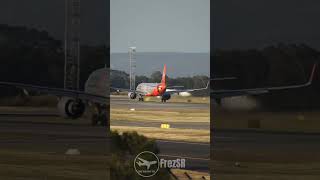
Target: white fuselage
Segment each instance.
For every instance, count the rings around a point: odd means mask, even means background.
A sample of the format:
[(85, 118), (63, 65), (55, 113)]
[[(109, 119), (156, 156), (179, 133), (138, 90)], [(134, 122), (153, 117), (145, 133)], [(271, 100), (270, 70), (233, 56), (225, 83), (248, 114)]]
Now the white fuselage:
[(158, 83), (140, 83), (136, 88), (136, 90), (140, 92), (144, 92), (145, 94), (149, 94), (153, 92), (153, 90), (160, 84)]

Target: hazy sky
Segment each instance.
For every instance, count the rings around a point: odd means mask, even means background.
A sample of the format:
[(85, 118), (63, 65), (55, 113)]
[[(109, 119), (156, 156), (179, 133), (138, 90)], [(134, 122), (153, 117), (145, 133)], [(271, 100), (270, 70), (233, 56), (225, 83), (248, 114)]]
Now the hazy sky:
[(287, 43), (304, 43), (320, 50), (320, 25), (319, 21), (320, 13), (320, 0), (214, 0), (212, 12), (213, 14), (213, 40), (214, 48), (222, 48), (226, 49), (235, 48), (259, 48), (275, 44), (280, 42)]
[(111, 0), (111, 52), (128, 52), (128, 46), (137, 46), (137, 51), (142, 52), (209, 52), (210, 46), (210, 0)]

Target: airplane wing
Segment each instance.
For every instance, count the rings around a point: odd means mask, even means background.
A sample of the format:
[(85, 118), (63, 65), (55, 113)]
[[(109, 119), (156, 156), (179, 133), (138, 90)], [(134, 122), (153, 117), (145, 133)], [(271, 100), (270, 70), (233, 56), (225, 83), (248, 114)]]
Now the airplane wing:
[(209, 87), (210, 82), (208, 82), (206, 86), (207, 87), (195, 89), (173, 89), (167, 88), (166, 91), (168, 93), (174, 94), (175, 93), (190, 92), (205, 90), (207, 90)]
[(167, 89), (171, 89), (180, 88), (184, 88), (184, 86), (168, 86)]
[(221, 98), (237, 96), (248, 95), (255, 95), (269, 93), (270, 91), (283, 90), (294, 89), (306, 87), (311, 85), (313, 80), (314, 75), (317, 65), (315, 63), (312, 69), (310, 77), (308, 81), (309, 82), (303, 83), (305, 84), (291, 85), (287, 86), (271, 87), (258, 88), (248, 89), (229, 90), (211, 90), (211, 92), (210, 93), (212, 98)]
[(109, 97), (92, 94), (81, 91), (70, 90), (57, 88), (53, 88), (38, 86), (31, 85), (19, 83), (5, 82), (1, 82), (0, 80), (0, 86), (14, 87), (19, 88), (26, 90), (36, 91), (38, 92), (45, 93), (58, 96), (61, 97), (61, 96), (70, 97), (78, 99), (80, 99), (96, 103), (105, 104), (107, 104), (109, 101)]
[(110, 89), (120, 92), (120, 91), (125, 92), (135, 92), (132, 90), (123, 88), (111, 87), (110, 88)]
[(118, 92), (134, 92), (141, 95), (145, 95), (145, 92), (140, 91), (136, 90), (132, 90), (123, 88), (121, 88), (112, 87), (110, 88)]

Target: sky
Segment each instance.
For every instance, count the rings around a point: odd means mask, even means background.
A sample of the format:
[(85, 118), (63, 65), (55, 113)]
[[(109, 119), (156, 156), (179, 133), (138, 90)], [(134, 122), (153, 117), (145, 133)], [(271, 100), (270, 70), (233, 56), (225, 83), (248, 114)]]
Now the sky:
[(136, 46), (139, 52), (210, 52), (210, 0), (111, 0), (111, 52), (128, 52), (128, 46)]
[(319, 9), (320, 5), (320, 0), (214, 0), (212, 12), (213, 17), (212, 21), (213, 33), (213, 48), (228, 49), (232, 49), (263, 48), (263, 47), (276, 44), (280, 42), (285, 43), (304, 43), (314, 48), (320, 49), (320, 25), (319, 21), (320, 13)]

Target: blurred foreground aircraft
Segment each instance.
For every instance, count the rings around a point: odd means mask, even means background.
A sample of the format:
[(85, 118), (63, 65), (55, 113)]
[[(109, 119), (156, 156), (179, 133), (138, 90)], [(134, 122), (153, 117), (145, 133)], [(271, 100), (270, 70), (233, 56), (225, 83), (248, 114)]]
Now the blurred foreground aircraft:
[(58, 111), (61, 116), (66, 118), (77, 119), (83, 116), (84, 112), (90, 106), (94, 106), (95, 111), (92, 117), (92, 125), (96, 125), (99, 124), (106, 127), (108, 121), (107, 116), (109, 112), (108, 108), (109, 104), (109, 93), (110, 91), (108, 75), (108, 68), (103, 68), (95, 71), (91, 74), (86, 82), (84, 91), (70, 90), (66, 89), (54, 88), (32, 85), (19, 83), (7, 82), (0, 82), (0, 86), (14, 87), (22, 89), (25, 91), (35, 91), (52, 95), (59, 97), (58, 107)]

